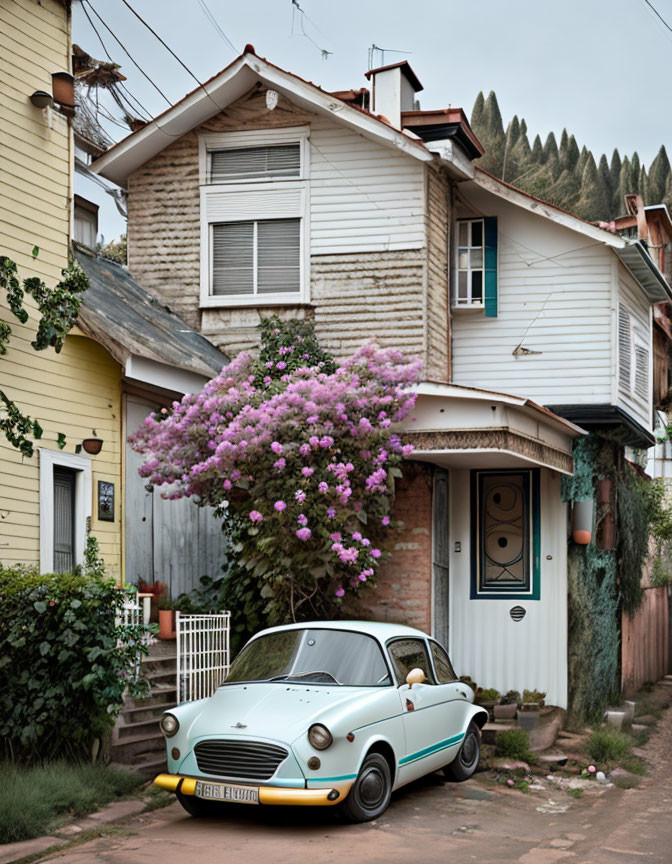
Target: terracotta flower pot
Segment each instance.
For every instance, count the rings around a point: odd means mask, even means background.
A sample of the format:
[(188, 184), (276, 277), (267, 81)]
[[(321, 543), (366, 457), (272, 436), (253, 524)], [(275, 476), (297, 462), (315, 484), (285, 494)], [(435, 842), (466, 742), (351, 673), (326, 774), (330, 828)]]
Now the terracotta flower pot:
[(159, 610), (159, 633), (158, 635), (159, 639), (168, 640), (176, 639), (175, 622), (175, 613), (171, 610)]

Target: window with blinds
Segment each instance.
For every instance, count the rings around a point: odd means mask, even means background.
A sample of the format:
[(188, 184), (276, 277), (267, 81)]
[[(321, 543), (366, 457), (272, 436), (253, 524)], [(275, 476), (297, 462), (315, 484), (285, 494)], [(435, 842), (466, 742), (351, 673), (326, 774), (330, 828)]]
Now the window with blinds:
[(210, 162), (209, 181), (214, 184), (239, 180), (285, 178), (296, 178), (300, 177), (301, 159), (301, 149), (299, 143), (237, 148), (210, 151)]
[(635, 374), (634, 391), (636, 396), (643, 401), (648, 401), (649, 393), (648, 385), (649, 379), (649, 353), (646, 347), (640, 344), (636, 344), (634, 349), (635, 359)]
[(212, 224), (212, 264), (211, 293), (216, 296), (251, 295), (268, 295), (300, 292), (301, 219), (254, 220)]

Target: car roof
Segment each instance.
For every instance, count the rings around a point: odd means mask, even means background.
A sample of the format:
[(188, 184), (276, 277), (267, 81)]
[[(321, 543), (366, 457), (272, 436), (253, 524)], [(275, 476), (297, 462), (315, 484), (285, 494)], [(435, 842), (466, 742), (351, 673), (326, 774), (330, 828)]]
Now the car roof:
[(342, 630), (366, 634), (374, 637), (383, 643), (391, 638), (409, 636), (427, 638), (427, 634), (420, 630), (404, 625), (385, 622), (350, 620), (331, 620), (327, 621), (310, 621), (273, 627), (259, 632), (253, 638), (271, 633), (295, 629), (325, 629)]

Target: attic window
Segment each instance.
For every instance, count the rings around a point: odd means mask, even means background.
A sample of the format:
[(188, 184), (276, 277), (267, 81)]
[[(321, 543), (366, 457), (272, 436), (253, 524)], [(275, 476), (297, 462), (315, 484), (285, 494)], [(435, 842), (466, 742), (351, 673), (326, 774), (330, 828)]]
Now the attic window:
[(633, 323), (633, 315), (624, 303), (619, 302), (618, 309), (618, 374), (619, 388), (622, 394), (634, 397), (641, 402), (648, 403), (650, 398), (649, 387), (649, 349), (646, 343), (635, 330)]
[(301, 147), (299, 143), (290, 143), (270, 146), (248, 147), (215, 150), (210, 152), (209, 182), (215, 184), (236, 181), (280, 178), (296, 178), (300, 177), (301, 159)]

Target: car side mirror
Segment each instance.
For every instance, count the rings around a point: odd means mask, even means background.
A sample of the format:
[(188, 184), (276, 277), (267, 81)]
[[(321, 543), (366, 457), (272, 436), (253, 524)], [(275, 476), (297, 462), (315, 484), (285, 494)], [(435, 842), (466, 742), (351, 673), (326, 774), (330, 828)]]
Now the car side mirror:
[(426, 676), (424, 672), (421, 668), (415, 668), (410, 670), (406, 678), (406, 682), (409, 686), (409, 689), (412, 689), (413, 684), (418, 684), (426, 682)]

